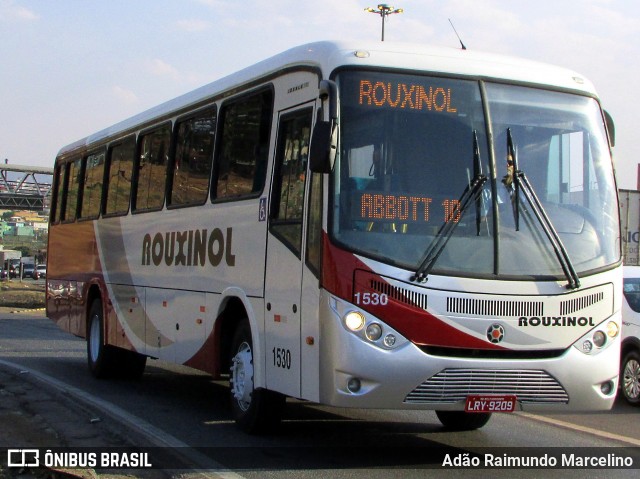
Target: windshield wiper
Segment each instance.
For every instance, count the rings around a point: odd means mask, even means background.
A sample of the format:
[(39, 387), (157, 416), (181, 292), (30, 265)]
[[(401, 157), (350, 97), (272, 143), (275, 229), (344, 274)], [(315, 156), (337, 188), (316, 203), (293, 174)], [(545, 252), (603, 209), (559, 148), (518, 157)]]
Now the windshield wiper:
[(473, 162), (474, 176), (466, 187), (458, 202), (458, 207), (442, 225), (428, 248), (426, 253), (416, 272), (410, 279), (412, 281), (425, 282), (429, 274), (446, 245), (458, 223), (454, 219), (457, 215), (461, 218), (473, 200), (476, 205), (476, 223), (477, 233), (478, 237), (480, 233), (481, 215), (481, 193), (483, 185), (487, 181), (487, 177), (483, 174), (479, 148), (478, 143), (477, 133), (474, 129), (473, 136), (473, 147), (474, 155)]
[(514, 190), (512, 198), (515, 224), (516, 231), (519, 231), (520, 202), (519, 198), (521, 190), (552, 246), (565, 275), (568, 281), (568, 289), (575, 289), (580, 287), (580, 279), (573, 266), (568, 253), (557, 231), (550, 220), (543, 206), (523, 171), (519, 169), (517, 155), (512, 136), (511, 129), (507, 128), (507, 152), (512, 161), (513, 175), (512, 177)]

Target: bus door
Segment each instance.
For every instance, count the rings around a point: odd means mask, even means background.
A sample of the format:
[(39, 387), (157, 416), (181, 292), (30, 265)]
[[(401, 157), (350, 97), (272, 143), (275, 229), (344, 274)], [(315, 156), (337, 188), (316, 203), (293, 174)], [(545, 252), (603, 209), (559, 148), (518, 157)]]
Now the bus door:
[(266, 380), (267, 387), (294, 397), (300, 397), (301, 352), (301, 301), (303, 266), (303, 216), (305, 199), (308, 151), (313, 112), (313, 102), (305, 106), (280, 112), (270, 207), (265, 286)]

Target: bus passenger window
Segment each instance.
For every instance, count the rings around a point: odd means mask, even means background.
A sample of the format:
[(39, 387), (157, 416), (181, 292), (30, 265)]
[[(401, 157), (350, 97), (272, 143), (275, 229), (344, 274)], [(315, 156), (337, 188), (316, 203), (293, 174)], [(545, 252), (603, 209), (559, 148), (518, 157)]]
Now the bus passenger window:
[(66, 200), (65, 212), (63, 220), (68, 222), (76, 219), (77, 214), (78, 196), (80, 183), (81, 159), (77, 159), (68, 165), (67, 177)]
[(170, 146), (171, 129), (169, 124), (141, 136), (139, 143), (139, 153), (137, 169), (137, 189), (135, 199), (135, 210), (153, 210), (162, 208), (164, 201), (164, 196), (166, 180), (166, 171)]
[(171, 194), (167, 202), (172, 206), (204, 203), (207, 197), (210, 177), (215, 129), (215, 110), (210, 109), (193, 117), (178, 123), (176, 139), (176, 146)]
[(99, 216), (103, 182), (105, 154), (103, 150), (102, 152), (90, 154), (86, 159), (81, 210), (80, 218), (95, 218)]
[(63, 164), (56, 165), (53, 182), (53, 199), (52, 203), (53, 207), (51, 213), (51, 223), (58, 223), (62, 219), (63, 205), (63, 198), (64, 184), (66, 170)]
[(224, 105), (221, 111), (222, 128), (216, 155), (214, 183), (215, 188), (212, 192), (212, 198), (222, 199), (256, 195), (262, 191), (265, 181), (273, 103), (273, 93), (269, 90)]
[(133, 171), (133, 165), (135, 154), (135, 139), (131, 137), (116, 145), (110, 148), (107, 180), (107, 188), (104, 214), (108, 215), (125, 214), (128, 212), (131, 193), (131, 183)]

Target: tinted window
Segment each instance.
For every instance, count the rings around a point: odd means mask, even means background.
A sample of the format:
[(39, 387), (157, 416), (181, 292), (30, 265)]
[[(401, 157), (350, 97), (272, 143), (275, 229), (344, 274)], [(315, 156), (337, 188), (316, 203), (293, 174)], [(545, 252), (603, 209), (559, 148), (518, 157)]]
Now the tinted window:
[(271, 91), (265, 91), (258, 94), (225, 104), (221, 110), (220, 116), (222, 125), (220, 136), (220, 146), (216, 155), (216, 180), (215, 197), (220, 199), (247, 196), (259, 193), (264, 185), (268, 152), (273, 103)]
[(130, 138), (110, 148), (109, 161), (107, 180), (107, 195), (105, 203), (105, 214), (124, 214), (128, 211), (131, 192), (131, 182), (133, 171), (133, 165), (135, 153), (135, 138)]
[(139, 159), (137, 167), (138, 176), (137, 187), (137, 191), (135, 201), (135, 210), (142, 210), (158, 209), (162, 207), (164, 199), (166, 172), (170, 147), (170, 142), (171, 132), (170, 125), (166, 125), (151, 132), (145, 134), (140, 137), (139, 146)]
[(62, 212), (64, 184), (64, 180), (66, 171), (65, 165), (58, 165), (55, 170), (54, 179), (54, 187), (53, 191), (54, 193), (53, 206), (53, 210), (51, 216), (51, 221), (55, 223), (61, 221)]
[(211, 168), (215, 129), (215, 110), (207, 110), (194, 117), (178, 122), (176, 137), (176, 145), (171, 194), (169, 204), (174, 205), (203, 204), (207, 197)]
[(63, 220), (68, 221), (72, 221), (76, 219), (80, 181), (81, 167), (81, 159), (77, 159), (68, 165), (67, 176), (66, 201), (65, 211)]
[(87, 156), (86, 161), (83, 188), (81, 214), (81, 218), (95, 218), (99, 215), (103, 181), (105, 156), (104, 151), (96, 153)]
[(628, 303), (632, 310), (636, 312), (640, 312), (640, 278), (624, 278), (623, 283), (623, 292), (626, 299)]

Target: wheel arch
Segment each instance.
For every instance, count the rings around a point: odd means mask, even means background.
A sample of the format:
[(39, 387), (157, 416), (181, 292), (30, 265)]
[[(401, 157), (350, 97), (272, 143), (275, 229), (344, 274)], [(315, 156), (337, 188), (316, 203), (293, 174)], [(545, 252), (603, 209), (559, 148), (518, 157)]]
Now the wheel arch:
[(634, 350), (640, 353), (640, 338), (634, 337), (627, 337), (623, 342), (621, 348), (621, 361), (629, 352)]
[[(90, 318), (90, 313), (93, 302), (97, 299), (101, 300), (103, 319), (103, 329), (106, 329), (106, 315), (105, 304), (103, 300), (106, 296), (103, 293), (101, 286), (98, 282), (92, 282), (87, 287), (85, 298), (86, 298), (85, 302), (84, 315), (85, 336), (87, 338)], [(103, 338), (106, 338), (106, 330), (103, 330)]]
[(259, 319), (263, 315), (256, 315), (254, 308), (244, 291), (238, 288), (229, 288), (222, 292), (222, 298), (216, 315), (215, 326), (215, 334), (217, 338), (216, 351), (216, 359), (219, 363), (222, 371), (227, 372), (230, 366), (229, 361), (231, 345), (234, 333), (240, 321), (247, 319), (251, 332), (254, 354), (254, 372), (256, 387), (264, 387), (263, 349), (260, 339), (261, 323)]

